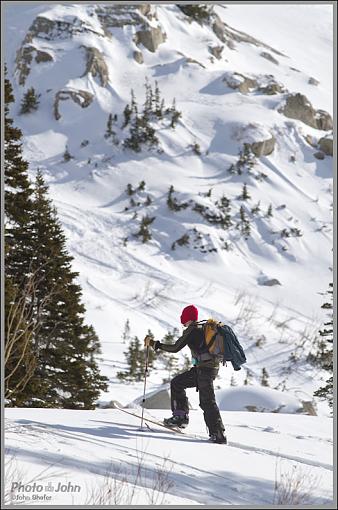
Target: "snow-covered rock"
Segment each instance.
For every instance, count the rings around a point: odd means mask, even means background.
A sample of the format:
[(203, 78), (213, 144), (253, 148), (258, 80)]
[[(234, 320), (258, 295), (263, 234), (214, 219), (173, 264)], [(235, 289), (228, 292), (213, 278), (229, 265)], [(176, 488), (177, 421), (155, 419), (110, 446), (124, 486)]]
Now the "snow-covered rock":
[(303, 407), (300, 401), (295, 397), (285, 392), (278, 391), (267, 387), (248, 386), (233, 387), (216, 391), (216, 400), (220, 409), (224, 411), (240, 411), (285, 413), (292, 414), (301, 412)]

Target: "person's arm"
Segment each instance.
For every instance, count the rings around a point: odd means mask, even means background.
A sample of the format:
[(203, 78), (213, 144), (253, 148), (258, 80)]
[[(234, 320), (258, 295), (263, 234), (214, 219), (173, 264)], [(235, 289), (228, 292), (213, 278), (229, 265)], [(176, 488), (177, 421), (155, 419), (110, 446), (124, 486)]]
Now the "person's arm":
[(176, 353), (181, 350), (181, 349), (187, 345), (189, 338), (189, 337), (195, 326), (194, 322), (188, 326), (188, 327), (183, 333), (183, 335), (173, 344), (164, 344), (158, 341), (155, 342), (154, 347), (155, 350), (159, 349), (168, 352)]

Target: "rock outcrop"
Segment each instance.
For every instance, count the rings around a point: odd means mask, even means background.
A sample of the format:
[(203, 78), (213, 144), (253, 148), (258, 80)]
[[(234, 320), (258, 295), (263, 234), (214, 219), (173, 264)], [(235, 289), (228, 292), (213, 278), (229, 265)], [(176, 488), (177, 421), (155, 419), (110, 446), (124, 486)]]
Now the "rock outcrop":
[(210, 45), (209, 50), (210, 52), (216, 59), (220, 60), (222, 57), (222, 53), (224, 48), (223, 44), (222, 46), (217, 46), (211, 47)]
[(143, 55), (141, 51), (137, 51), (137, 50), (133, 52), (133, 57), (136, 62), (140, 64), (143, 64), (144, 60)]
[(276, 142), (275, 136), (271, 136), (271, 138), (268, 138), (264, 140), (250, 143), (244, 143), (244, 147), (251, 150), (255, 156), (259, 157), (264, 156), (270, 155), (274, 150)]
[(24, 86), (31, 69), (31, 64), (34, 58), (37, 64), (48, 62), (53, 62), (53, 56), (47, 52), (39, 50), (32, 45), (28, 44), (30, 45), (22, 46), (18, 51), (16, 57), (16, 72), (18, 76), (18, 84)]
[(312, 77), (311, 76), (308, 80), (308, 83), (312, 85), (318, 86), (320, 82), (316, 79)]
[(327, 155), (333, 156), (333, 139), (332, 135), (330, 135), (328, 136), (322, 137), (318, 142), (320, 149), (323, 152)]
[(257, 87), (257, 81), (254, 79), (246, 76), (240, 73), (234, 72), (236, 73), (229, 73), (225, 75), (222, 81), (227, 84), (230, 88), (234, 89), (238, 89), (240, 93), (246, 94)]
[(137, 45), (141, 44), (151, 52), (155, 52), (159, 45), (166, 41), (166, 35), (160, 27), (148, 27), (150, 28), (136, 32), (134, 39)]
[(266, 58), (264, 59), (271, 61), (269, 62), (276, 64), (274, 65), (279, 65), (279, 63), (277, 59), (273, 57), (270, 53), (266, 52), (261, 52), (260, 55), (261, 57)]
[(333, 126), (332, 118), (329, 113), (323, 110), (315, 110), (310, 102), (306, 97), (306, 96), (300, 93), (296, 93), (294, 94), (290, 94), (286, 97), (285, 104), (277, 110), (286, 116), (286, 117), (302, 121), (304, 123), (314, 128), (322, 130), (331, 130)]
[(93, 47), (86, 47), (82, 46), (86, 52), (86, 68), (85, 72), (82, 76), (90, 73), (94, 77), (99, 77), (101, 86), (106, 87), (108, 83), (109, 79), (109, 75), (108, 68), (103, 55), (99, 50)]
[(240, 73), (236, 72), (233, 73), (227, 72), (222, 80), (228, 86), (234, 89), (238, 89), (241, 93), (245, 94), (256, 91), (263, 94), (269, 95), (273, 95), (287, 92), (286, 88), (279, 82), (277, 82), (273, 75), (268, 75), (246, 76)]
[(87, 91), (79, 90), (61, 90), (55, 95), (54, 104), (54, 116), (56, 120), (60, 120), (61, 116), (59, 109), (59, 105), (60, 101), (65, 101), (70, 99), (83, 108), (87, 107), (93, 102), (94, 95)]

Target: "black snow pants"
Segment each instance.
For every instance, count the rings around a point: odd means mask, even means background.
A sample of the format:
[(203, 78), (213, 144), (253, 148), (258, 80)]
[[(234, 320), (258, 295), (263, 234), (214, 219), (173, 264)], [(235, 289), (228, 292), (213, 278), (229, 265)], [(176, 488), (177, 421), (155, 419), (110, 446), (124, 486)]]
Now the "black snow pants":
[(203, 411), (204, 415), (204, 419), (210, 434), (212, 434), (219, 430), (225, 430), (215, 398), (213, 382), (218, 373), (219, 367), (203, 367), (194, 366), (190, 370), (180, 374), (173, 378), (171, 382), (171, 407), (174, 414), (181, 414), (183, 410), (187, 415), (189, 412), (189, 405), (185, 390), (187, 388), (196, 387), (199, 392), (199, 405)]

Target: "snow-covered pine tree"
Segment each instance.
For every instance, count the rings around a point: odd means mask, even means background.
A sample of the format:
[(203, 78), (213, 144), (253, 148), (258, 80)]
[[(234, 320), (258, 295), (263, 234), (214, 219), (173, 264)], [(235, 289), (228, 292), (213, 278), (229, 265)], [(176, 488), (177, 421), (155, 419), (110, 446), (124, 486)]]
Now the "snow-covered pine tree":
[(30, 113), (37, 110), (39, 105), (39, 98), (41, 94), (37, 94), (34, 88), (32, 87), (27, 90), (27, 91), (24, 95), (21, 103), (21, 107), (20, 114), (25, 114)]

